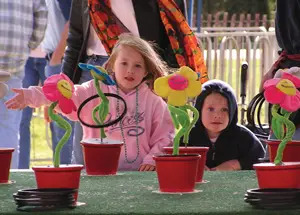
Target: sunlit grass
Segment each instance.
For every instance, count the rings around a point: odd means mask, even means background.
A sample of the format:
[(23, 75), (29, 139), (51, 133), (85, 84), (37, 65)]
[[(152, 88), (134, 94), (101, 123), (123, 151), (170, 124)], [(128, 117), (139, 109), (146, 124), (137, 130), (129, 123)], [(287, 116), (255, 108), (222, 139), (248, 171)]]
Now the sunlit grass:
[[(52, 145), (51, 138), (51, 133), (50, 128), (46, 123), (43, 117), (43, 113), (40, 109), (36, 109), (36, 110), (32, 119), (31, 124), (31, 161), (30, 166), (52, 165), (52, 154), (51, 143)], [(47, 132), (49, 135), (48, 139), (47, 137)]]

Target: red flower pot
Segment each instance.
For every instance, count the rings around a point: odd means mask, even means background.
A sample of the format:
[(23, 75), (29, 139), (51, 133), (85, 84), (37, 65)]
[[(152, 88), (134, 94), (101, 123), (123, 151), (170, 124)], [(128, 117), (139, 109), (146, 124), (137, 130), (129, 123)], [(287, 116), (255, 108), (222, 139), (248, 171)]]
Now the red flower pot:
[[(290, 141), (292, 142), (288, 142), (284, 150), (282, 162), (289, 162), (300, 161), (300, 141)], [(274, 160), (276, 156), (277, 151), (280, 141), (276, 140), (272, 141), (267, 141), (269, 153), (269, 156), (270, 162), (274, 162)]]
[(254, 164), (253, 166), (256, 172), (259, 188), (300, 188), (300, 162), (284, 162), (284, 165), (279, 165), (277, 166), (273, 163), (264, 163)]
[(0, 183), (8, 183), (9, 176), (9, 172), (11, 163), (12, 154), (14, 150), (14, 148), (0, 148)]
[(87, 140), (83, 140), (81, 143), (83, 150), (85, 165), (86, 171), (88, 175), (115, 175), (117, 171), (120, 154), (123, 143), (119, 141), (113, 140), (108, 140), (107, 139), (105, 143), (101, 143), (101, 139), (91, 139)]
[[(202, 182), (203, 180), (204, 169), (206, 161), (206, 155), (209, 148), (210, 147), (179, 147), (179, 153), (182, 154), (199, 154), (200, 156), (200, 158), (198, 162), (198, 167), (196, 179), (196, 182)], [(172, 154), (173, 150), (173, 147), (164, 147), (165, 152), (168, 154)]]
[(176, 156), (170, 155), (158, 155), (153, 157), (156, 163), (156, 170), (158, 178), (160, 191), (163, 192), (193, 192), (195, 186), (198, 161), (199, 161), (200, 155), (196, 154), (190, 154), (188, 155), (180, 155)]
[[(42, 188), (64, 188), (79, 189), (80, 179), (80, 173), (83, 168), (83, 165), (60, 165), (60, 167), (47, 166), (33, 167), (32, 168), (34, 171), (36, 179), (37, 186), (39, 189)], [(74, 197), (77, 202), (78, 192), (76, 192)]]

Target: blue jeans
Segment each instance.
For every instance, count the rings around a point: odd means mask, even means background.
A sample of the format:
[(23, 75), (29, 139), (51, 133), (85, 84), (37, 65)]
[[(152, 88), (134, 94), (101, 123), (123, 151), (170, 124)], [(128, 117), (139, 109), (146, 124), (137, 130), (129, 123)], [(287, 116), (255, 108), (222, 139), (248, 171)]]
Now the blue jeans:
[(13, 75), (11, 79), (6, 82), (5, 82), (9, 88), (9, 90), (7, 94), (1, 99), (0, 100), (0, 147), (9, 148), (13, 148), (16, 150), (13, 152), (12, 159), (11, 168), (16, 169), (18, 168), (19, 146), (19, 129), (21, 118), (22, 111), (18, 110), (8, 110), (5, 105), (4, 103), (10, 99), (15, 96), (15, 93), (10, 90), (13, 88), (21, 88), (22, 86), (22, 81), (24, 72), (21, 73), (23, 74)]
[[(74, 126), (74, 122), (70, 121), (70, 120), (63, 116), (62, 117), (71, 125), (72, 129), (72, 132), (70, 137), (63, 147), (60, 154), (60, 164), (71, 164), (73, 146)], [(52, 144), (53, 154), (54, 156), (55, 149), (58, 143), (65, 133), (65, 130), (61, 128), (54, 122), (50, 122), (50, 128), (52, 135)], [(47, 78), (48, 77), (55, 74), (59, 74), (61, 71), (61, 64), (53, 66), (50, 66), (48, 63), (45, 68), (45, 73)]]
[[(82, 126), (81, 126), (80, 122), (75, 122), (74, 127), (74, 133), (75, 131), (73, 142), (73, 146), (72, 163), (75, 164), (84, 164), (83, 154), (82, 152), (82, 148), (80, 144), (81, 141), (83, 136)], [(103, 56), (99, 57), (91, 58), (86, 62), (93, 65), (99, 65), (101, 66), (107, 61), (108, 57), (106, 56)], [(81, 84), (92, 79), (90, 72), (84, 71), (82, 71), (81, 77), (79, 83), (80, 84)]]
[[(30, 135), (31, 137), (30, 128), (30, 121), (31, 123), (33, 109), (29, 107), (25, 107), (27, 108), (23, 109), (19, 132), (20, 132), (19, 149), (19, 159), (18, 168), (21, 169), (27, 169), (29, 168), (30, 160), (30, 141), (31, 143)], [(22, 85), (23, 88), (27, 88), (31, 86), (36, 86), (40, 83), (39, 82), (43, 83), (45, 79), (45, 70), (46, 62), (45, 58), (37, 58), (29, 57), (26, 63), (25, 68), (25, 76), (23, 80)]]

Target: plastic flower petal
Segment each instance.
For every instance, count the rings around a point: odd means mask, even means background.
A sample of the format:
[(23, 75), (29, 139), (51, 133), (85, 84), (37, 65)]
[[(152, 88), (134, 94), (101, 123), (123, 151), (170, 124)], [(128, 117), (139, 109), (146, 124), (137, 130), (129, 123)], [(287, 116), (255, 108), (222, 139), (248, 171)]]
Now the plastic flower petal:
[(84, 70), (86, 71), (90, 71), (92, 73), (93, 77), (95, 77), (99, 80), (103, 82), (104, 84), (109, 85), (116, 85), (115, 81), (109, 76), (107, 72), (104, 68), (100, 66), (96, 66), (89, 64), (79, 63), (79, 67)]
[(160, 96), (164, 98), (167, 98), (170, 90), (171, 90), (168, 85), (168, 78), (166, 77), (163, 77), (156, 79), (154, 83), (154, 91)]
[(173, 104), (175, 105), (173, 106), (184, 106), (187, 102), (187, 97), (185, 91), (171, 91), (168, 97), (168, 104), (174, 105)]
[(293, 75), (288, 72), (284, 72), (282, 76), (282, 79), (287, 79), (291, 81), (292, 81), (296, 88), (300, 88), (300, 78), (296, 77), (298, 76)]
[(71, 99), (74, 91), (74, 86), (71, 80), (65, 74), (61, 73), (62, 74), (53, 75), (46, 79), (44, 83), (44, 85), (42, 89), (44, 94), (47, 99), (53, 102), (58, 102), (58, 106), (62, 111), (63, 112), (67, 114), (71, 113), (72, 111), (76, 111), (77, 109), (74, 103)]
[(201, 90), (201, 83), (198, 79), (198, 74), (187, 66), (183, 66), (176, 72), (172, 74), (165, 77), (161, 77), (155, 80), (154, 85), (154, 90), (156, 94), (168, 100), (168, 104), (175, 106), (184, 106), (187, 102), (189, 98), (195, 97), (200, 94)]
[(267, 101), (272, 104), (278, 104), (284, 109), (290, 112), (294, 112), (300, 108), (300, 93), (297, 88), (300, 87), (300, 79), (295, 76), (285, 72), (282, 76), (281, 78), (276, 78), (266, 81), (264, 85), (264, 96)]

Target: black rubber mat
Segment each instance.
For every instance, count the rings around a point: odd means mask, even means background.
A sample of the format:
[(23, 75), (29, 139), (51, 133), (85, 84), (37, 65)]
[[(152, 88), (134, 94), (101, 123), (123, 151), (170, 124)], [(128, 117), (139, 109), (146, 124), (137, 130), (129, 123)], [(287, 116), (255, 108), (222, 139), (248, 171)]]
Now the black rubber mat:
[(17, 206), (17, 210), (24, 211), (39, 211), (52, 210), (66, 208), (71, 208), (71, 209), (76, 207), (76, 203), (74, 197), (74, 193), (78, 190), (74, 189), (70, 189), (64, 188), (58, 189), (54, 189), (28, 189), (18, 190), (18, 192), (13, 194), (13, 197)]
[(299, 209), (300, 207), (300, 189), (285, 188), (279, 189), (260, 189), (256, 188), (258, 189), (251, 189), (247, 190), (247, 193), (245, 194), (244, 201), (257, 208), (275, 210), (281, 209), (285, 210), (290, 209)]

